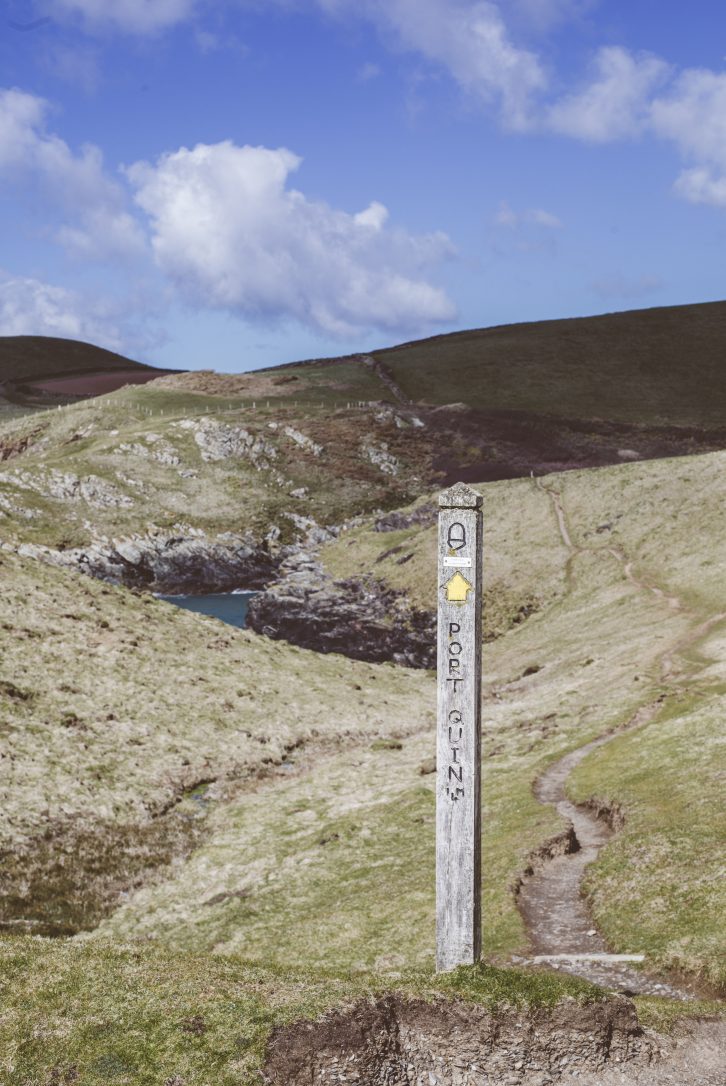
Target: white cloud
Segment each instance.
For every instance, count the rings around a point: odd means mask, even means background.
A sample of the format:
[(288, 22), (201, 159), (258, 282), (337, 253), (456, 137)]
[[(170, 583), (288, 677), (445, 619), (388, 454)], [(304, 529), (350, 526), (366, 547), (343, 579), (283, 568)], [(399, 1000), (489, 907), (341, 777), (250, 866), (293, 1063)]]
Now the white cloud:
[(696, 164), (682, 172), (676, 183), (676, 192), (692, 202), (726, 206), (726, 73), (718, 73), (708, 70), (691, 69), (682, 72), (666, 96), (655, 99), (651, 107), (651, 123), (656, 134), (675, 143), (683, 156)]
[(155, 164), (138, 163), (127, 170), (138, 203), (151, 219), (153, 250), (158, 264), (191, 304), (225, 310), (248, 318), (275, 319), (290, 317), (331, 335), (349, 335), (372, 327), (389, 330), (416, 330), (454, 318), (455, 308), (444, 292), (422, 278), (426, 268), (450, 255), (453, 247), (443, 233), (418, 237), (385, 225), (388, 212), (376, 202), (356, 216), (307, 199), (302, 193), (287, 187), (287, 179), (302, 161), (289, 150), (235, 145), (227, 141), (214, 145), (198, 145), (161, 156)]
[(646, 134), (656, 136), (673, 144), (687, 164), (673, 185), (676, 193), (690, 202), (726, 207), (726, 73), (702, 69), (687, 69), (674, 76), (673, 69), (660, 58), (647, 54), (634, 55), (619, 46), (599, 50), (596, 60), (597, 77), (583, 91), (560, 99), (549, 110), (547, 123), (550, 128), (567, 135), (592, 142), (604, 142)]
[(45, 335), (89, 341), (117, 351), (122, 347), (121, 333), (113, 320), (103, 314), (101, 306), (90, 303), (75, 292), (31, 278), (17, 278), (0, 271), (0, 335)]
[(109, 28), (137, 34), (151, 34), (167, 29), (188, 19), (193, 14), (197, 0), (49, 0), (44, 10), (57, 18), (80, 18), (89, 28)]
[(563, 225), (562, 221), (555, 215), (543, 209), (532, 209), (524, 213), (527, 220), (535, 224), (551, 229), (560, 229)]
[(445, 68), (464, 89), (487, 103), (499, 102), (504, 124), (520, 130), (529, 126), (532, 96), (545, 87), (546, 77), (536, 54), (512, 44), (498, 6), (488, 0), (317, 0), (323, 9), (333, 13), (351, 12), (371, 20), (386, 33), (392, 32), (399, 46), (415, 51)]
[(44, 130), (49, 107), (43, 99), (17, 89), (0, 90), (0, 181), (39, 185), (49, 208), (55, 215), (59, 212), (71, 220), (56, 227), (55, 238), (76, 254), (86, 257), (130, 256), (143, 250), (144, 242), (140, 228), (127, 209), (127, 196), (121, 186), (106, 175), (100, 150), (92, 145), (85, 145), (77, 154), (59, 137)]
[(675, 183), (674, 187), (676, 192), (691, 203), (701, 203), (715, 206), (726, 207), (726, 174), (716, 172), (706, 167), (696, 167), (682, 171)]
[(360, 226), (366, 226), (376, 231), (382, 230), (389, 217), (388, 209), (384, 205), (374, 200), (367, 208), (353, 216), (355, 223)]
[(565, 96), (551, 106), (547, 116), (547, 126), (557, 132), (590, 142), (605, 142), (640, 135), (648, 126), (651, 95), (655, 88), (667, 78), (670, 68), (662, 59), (646, 53), (635, 55), (618, 45), (599, 49), (594, 61), (595, 77), (585, 88), (578, 92)]
[(496, 225), (515, 229), (523, 225), (529, 224), (543, 227), (549, 229), (561, 229), (563, 225), (562, 221), (555, 215), (543, 209), (537, 208), (527, 209), (520, 212), (514, 211), (506, 201), (502, 201), (494, 219)]

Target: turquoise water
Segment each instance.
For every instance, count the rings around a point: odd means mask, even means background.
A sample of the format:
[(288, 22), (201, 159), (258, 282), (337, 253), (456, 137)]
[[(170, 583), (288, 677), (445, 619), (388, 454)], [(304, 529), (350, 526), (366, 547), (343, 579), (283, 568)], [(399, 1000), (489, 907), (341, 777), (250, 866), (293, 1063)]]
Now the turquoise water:
[(202, 595), (163, 595), (159, 598), (175, 605), (189, 610), (208, 615), (228, 624), (240, 628), (245, 627), (249, 599), (257, 593), (251, 592), (238, 592), (234, 593), (221, 593)]

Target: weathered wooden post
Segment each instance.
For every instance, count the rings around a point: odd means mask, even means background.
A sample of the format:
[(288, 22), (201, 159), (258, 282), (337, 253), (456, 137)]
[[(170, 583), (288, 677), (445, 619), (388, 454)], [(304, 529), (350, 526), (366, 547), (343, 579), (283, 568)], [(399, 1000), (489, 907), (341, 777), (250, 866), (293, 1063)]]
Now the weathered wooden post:
[(482, 497), (466, 485), (459, 482), (439, 495), (438, 590), (438, 707), (436, 825), (436, 856), (437, 970), (442, 971), (479, 961), (481, 953), (481, 651), (482, 581)]

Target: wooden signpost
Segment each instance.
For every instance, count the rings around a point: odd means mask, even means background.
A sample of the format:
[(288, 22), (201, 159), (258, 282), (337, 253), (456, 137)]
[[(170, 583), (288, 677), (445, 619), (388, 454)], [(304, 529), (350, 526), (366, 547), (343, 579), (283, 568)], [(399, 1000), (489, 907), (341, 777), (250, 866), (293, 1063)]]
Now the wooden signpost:
[(442, 971), (479, 961), (481, 953), (481, 753), (482, 497), (461, 482), (444, 491), (439, 498), (438, 586), (438, 712), (436, 826), (436, 890), (437, 970)]

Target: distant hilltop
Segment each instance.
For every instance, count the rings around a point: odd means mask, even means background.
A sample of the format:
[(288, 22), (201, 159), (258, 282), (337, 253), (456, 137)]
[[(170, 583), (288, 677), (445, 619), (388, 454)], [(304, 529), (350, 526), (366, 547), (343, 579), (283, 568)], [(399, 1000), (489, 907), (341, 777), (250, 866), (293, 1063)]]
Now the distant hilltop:
[(234, 375), (155, 369), (90, 344), (47, 337), (0, 337), (0, 377), (7, 397), (75, 398), (109, 392), (125, 384), (142, 384), (168, 374), (166, 384), (184, 391), (216, 396), (241, 395), (251, 399), (304, 403), (387, 402), (465, 410), (499, 417), (563, 419), (571, 422), (688, 429), (712, 433), (723, 428), (726, 414), (726, 300), (717, 302), (629, 311), (590, 317), (512, 324), (440, 335), (360, 354), (303, 361)]
[(726, 417), (726, 301), (638, 310), (596, 316), (506, 325), (445, 334), (360, 354), (302, 361), (235, 375), (216, 374), (208, 370), (187, 373), (164, 382), (180, 389), (212, 395), (247, 395), (256, 400), (339, 403), (379, 401), (482, 412), (500, 419), (508, 412), (520, 419), (544, 418), (586, 423), (690, 429), (705, 433), (723, 429)]
[(55, 337), (24, 335), (20, 336), (0, 337), (0, 397), (12, 403), (27, 405), (50, 405), (110, 393), (128, 384), (144, 384), (166, 374), (179, 373), (179, 370), (161, 369), (131, 360), (119, 354), (85, 342)]

